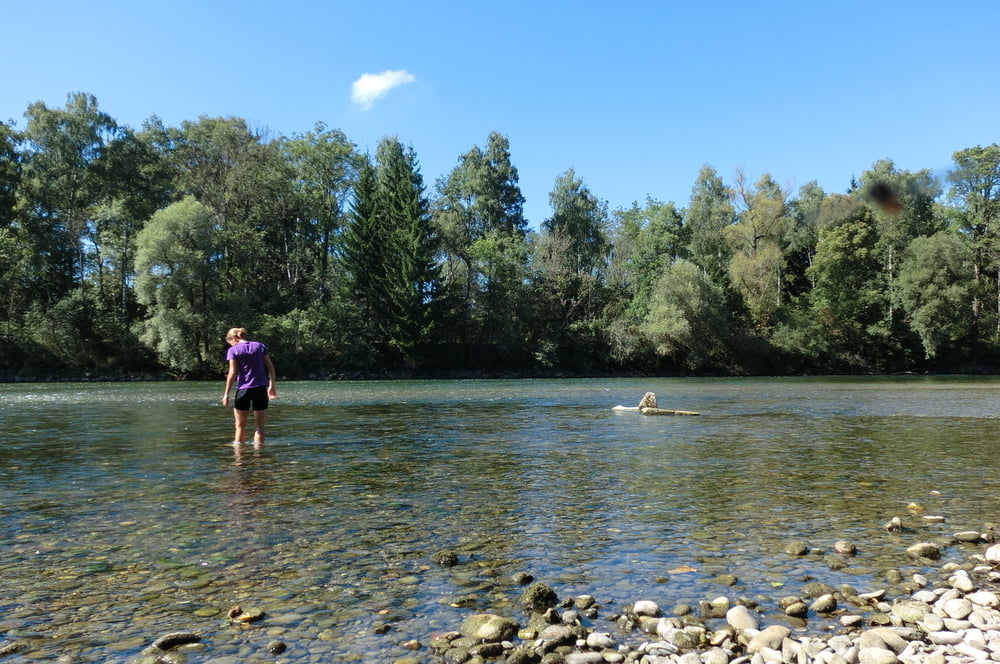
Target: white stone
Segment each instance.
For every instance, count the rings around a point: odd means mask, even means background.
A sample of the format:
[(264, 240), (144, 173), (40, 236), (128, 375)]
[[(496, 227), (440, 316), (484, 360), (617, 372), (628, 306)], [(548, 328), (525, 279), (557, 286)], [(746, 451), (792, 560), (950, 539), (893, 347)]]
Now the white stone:
[(943, 608), (948, 617), (958, 620), (963, 620), (972, 614), (973, 608), (973, 604), (968, 600), (963, 598), (961, 599), (953, 599), (945, 601)]
[(973, 582), (966, 573), (962, 569), (962, 572), (956, 574), (949, 578), (949, 582), (951, 583), (952, 587), (964, 593), (968, 593), (975, 590), (975, 586)]
[(993, 545), (988, 548), (984, 554), (987, 561), (994, 563), (1000, 562), (1000, 545)]
[(750, 612), (748, 608), (742, 605), (738, 605), (729, 609), (726, 613), (726, 620), (729, 625), (738, 630), (755, 629), (759, 629), (759, 623), (756, 617)]
[(711, 649), (701, 657), (702, 664), (730, 664), (730, 656), (724, 649), (716, 647)]
[(962, 635), (955, 632), (947, 631), (929, 632), (928, 637), (929, 641), (936, 645), (955, 645), (962, 642)]
[(931, 613), (924, 616), (920, 626), (928, 632), (932, 632), (941, 631), (944, 626), (944, 622), (942, 618), (935, 614)]
[(658, 617), (660, 614), (660, 608), (657, 603), (649, 600), (638, 600), (633, 606), (633, 611), (636, 616), (641, 616)]
[(968, 620), (961, 620), (945, 617), (944, 620), (945, 629), (948, 631), (957, 632), (973, 627), (973, 624)]
[(973, 661), (980, 662), (990, 659), (989, 653), (985, 651), (965, 643), (960, 643), (954, 646), (955, 651), (973, 658)]
[(965, 631), (963, 635), (963, 640), (965, 644), (969, 645), (981, 650), (987, 650), (988, 648), (985, 636), (981, 630), (973, 628)]
[(784, 659), (781, 651), (767, 647), (762, 647), (756, 652), (762, 657), (764, 661), (774, 664), (784, 664)]
[(747, 648), (747, 652), (751, 654), (755, 653), (765, 647), (773, 649), (780, 648), (782, 641), (790, 635), (792, 631), (788, 628), (780, 625), (771, 625), (761, 631), (749, 641)]
[(897, 664), (899, 660), (893, 651), (880, 648), (869, 647), (860, 649), (858, 656), (858, 660), (859, 664)]
[(595, 648), (609, 649), (614, 648), (617, 644), (610, 634), (602, 632), (592, 632), (587, 636), (586, 643), (588, 647)]
[(966, 599), (979, 606), (994, 608), (1000, 607), (1000, 599), (995, 593), (987, 591), (978, 591), (967, 595)]

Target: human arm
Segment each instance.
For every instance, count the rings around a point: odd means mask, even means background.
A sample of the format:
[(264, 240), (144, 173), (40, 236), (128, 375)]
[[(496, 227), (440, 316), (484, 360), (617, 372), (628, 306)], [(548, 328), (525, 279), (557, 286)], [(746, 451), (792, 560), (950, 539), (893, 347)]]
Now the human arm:
[(223, 406), (228, 406), (231, 389), (237, 375), (237, 362), (235, 358), (229, 360), (229, 367), (226, 379), (224, 393), (221, 401)]
[(276, 370), (274, 365), (269, 356), (270, 355), (264, 354), (264, 362), (268, 375), (269, 381), (267, 394), (269, 399), (276, 399)]

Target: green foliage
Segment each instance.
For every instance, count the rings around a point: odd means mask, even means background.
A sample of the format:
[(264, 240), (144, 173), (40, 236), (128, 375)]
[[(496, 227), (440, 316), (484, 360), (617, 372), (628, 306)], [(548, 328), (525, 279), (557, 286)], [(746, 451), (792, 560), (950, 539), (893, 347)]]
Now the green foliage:
[(93, 208), (104, 199), (110, 188), (107, 178), (107, 146), (118, 134), (118, 126), (109, 115), (99, 110), (96, 99), (91, 95), (79, 93), (69, 96), (65, 109), (50, 109), (41, 102), (33, 103), (26, 112), (27, 126), (22, 136), (27, 148), (23, 155), (22, 207), (31, 212), (24, 217), (22, 238), (29, 248), (30, 262), (25, 268), (33, 296), (55, 302), (83, 281), (92, 267), (92, 247), (97, 246), (92, 219)]
[(973, 273), (973, 256), (966, 240), (951, 232), (940, 232), (929, 237), (917, 237), (908, 247), (898, 277), (901, 300), (912, 327), (919, 336), (927, 358), (934, 358), (943, 345), (961, 340), (970, 332)]
[(517, 169), (511, 164), (508, 139), (497, 132), (491, 132), (486, 150), (475, 147), (459, 157), (458, 165), (437, 183), (437, 197), (432, 210), (433, 228), (440, 239), (440, 256), (442, 287), (448, 294), (448, 309), (455, 324), (443, 329), (453, 342), (464, 348), (466, 357), (471, 361), (483, 356), (482, 348), (509, 360), (523, 341), (525, 332), (522, 324), (528, 251), (526, 241), (526, 222), (523, 216), (524, 199), (519, 187)]
[(689, 231), (688, 249), (691, 260), (706, 271), (714, 283), (721, 285), (727, 283), (727, 273), (732, 251), (728, 243), (725, 229), (735, 222), (735, 210), (732, 204), (733, 192), (710, 166), (705, 166), (700, 171), (692, 190), (691, 200), (685, 216), (685, 224)]
[(151, 347), (165, 365), (182, 374), (207, 375), (219, 366), (219, 358), (215, 356), (219, 347), (218, 338), (228, 314), (233, 311), (232, 301), (221, 289), (221, 248), (216, 231), (216, 214), (190, 196), (154, 214), (138, 238), (136, 290), (139, 302), (146, 307), (149, 316), (139, 323), (140, 339)]
[(21, 155), (17, 148), (21, 140), (19, 134), (11, 127), (0, 121), (0, 229), (7, 229), (14, 223), (18, 191), (21, 185)]
[[(463, 154), (428, 198), (414, 149), (386, 137), (371, 157), (361, 156), (343, 133), (318, 123), (308, 132), (274, 139), (241, 119), (203, 117), (169, 128), (154, 116), (137, 132), (117, 124), (88, 93), (70, 94), (63, 109), (30, 104), (23, 131), (0, 122), (0, 377), (151, 370), (158, 363), (177, 376), (217, 377), (222, 366), (222, 330), (243, 325), (269, 344), (283, 376), (327, 377), (389, 371), (490, 370), (743, 372), (938, 369), (1000, 356), (1000, 146), (974, 147), (955, 152), (947, 200), (930, 170), (904, 171), (885, 159), (865, 170), (846, 196), (831, 196), (810, 182), (793, 197), (766, 174), (751, 184), (739, 170), (730, 185), (708, 165), (700, 169), (686, 210), (652, 198), (612, 212), (571, 169), (558, 176), (549, 197), (553, 213), (532, 233), (523, 215), (523, 201), (507, 138), (498, 132)], [(883, 207), (872, 194), (877, 184), (901, 204)]]
[(725, 228), (733, 254), (728, 267), (729, 282), (732, 289), (740, 296), (754, 326), (766, 334), (776, 322), (785, 292), (784, 277), (785, 259), (783, 243), (788, 234), (791, 223), (786, 203), (787, 195), (769, 175), (764, 175), (753, 187), (749, 187), (744, 180), (742, 172), (738, 172), (737, 193), (743, 206), (735, 224)]
[(560, 239), (565, 244), (560, 256), (568, 269), (580, 275), (594, 275), (603, 267), (606, 256), (610, 248), (606, 237), (607, 217), (606, 204), (596, 198), (577, 176), (572, 168), (557, 178), (549, 199), (553, 212), (552, 216), (542, 223), (542, 230)]
[(355, 184), (363, 159), (354, 146), (341, 131), (327, 129), (323, 123), (317, 123), (313, 131), (298, 135), (282, 143), (283, 154), (293, 171), (295, 195), (299, 198), (302, 215), (300, 226), (290, 239), (294, 242), (290, 252), (289, 262), (296, 274), (292, 281), (306, 280), (305, 290), (325, 301), (336, 291), (336, 283), (339, 278), (334, 260), (337, 234), (344, 228), (352, 188)]
[(679, 259), (669, 266), (658, 281), (651, 296), (649, 312), (642, 326), (642, 331), (660, 357), (667, 358), (692, 371), (711, 369), (720, 365), (725, 357), (718, 342), (727, 338), (726, 311), (722, 308), (723, 298), (720, 288), (713, 283), (706, 272), (688, 260)]
[(378, 359), (388, 368), (418, 366), (422, 356), (422, 346), (428, 342), (434, 324), (430, 306), (436, 291), (437, 269), (433, 262), (437, 242), (432, 232), (422, 179), (413, 149), (405, 149), (397, 139), (385, 138), (378, 145), (375, 166), (363, 164), (359, 177), (350, 224), (344, 236), (343, 261), (348, 274), (351, 297), (359, 302), (369, 321), (366, 331), (370, 341), (376, 348)]
[(831, 340), (831, 346), (843, 354), (852, 356), (847, 362), (863, 362), (871, 346), (885, 339), (884, 314), (888, 297), (882, 275), (877, 231), (869, 210), (841, 197), (833, 197), (824, 206), (823, 217), (828, 221), (821, 227), (814, 262), (806, 273), (816, 284), (810, 294), (812, 311), (822, 326), (822, 334)]

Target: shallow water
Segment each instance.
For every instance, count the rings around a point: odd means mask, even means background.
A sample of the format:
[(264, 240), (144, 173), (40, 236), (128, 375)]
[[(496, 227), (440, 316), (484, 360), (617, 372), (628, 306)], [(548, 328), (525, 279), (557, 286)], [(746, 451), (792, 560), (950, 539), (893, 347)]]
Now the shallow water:
[[(884, 587), (887, 570), (925, 571), (904, 556), (906, 545), (964, 530), (981, 530), (1000, 515), (999, 448), (1000, 379), (902, 377), (871, 379), (714, 379), (326, 382), (282, 383), (269, 420), (269, 440), (263, 449), (233, 452), (229, 412), (216, 403), (222, 383), (0, 384), (0, 645), (15, 640), (26, 647), (6, 661), (37, 661), (65, 656), (77, 661), (126, 662), (163, 633), (179, 630), (198, 632), (205, 643), (190, 661), (273, 661), (264, 646), (274, 639), (289, 645), (282, 662), (392, 661), (405, 655), (431, 662), (426, 645), (434, 634), (457, 628), (471, 611), (490, 610), (522, 618), (513, 573), (527, 571), (565, 597), (586, 593), (597, 597), (604, 618), (637, 599), (652, 599), (667, 607), (722, 596), (756, 598), (764, 609), (811, 579), (868, 590)], [(635, 405), (645, 391), (656, 391), (660, 407), (701, 411), (699, 417), (651, 417), (610, 411), (615, 404)], [(224, 613), (235, 604), (266, 611), (266, 619), (249, 627), (230, 626)], [(781, 550), (788, 539), (800, 539), (824, 553), (792, 557)], [(840, 538), (856, 542), (860, 555), (844, 560), (829, 551)], [(430, 557), (443, 549), (459, 554), (459, 566), (440, 567)], [(946, 520), (932, 525), (906, 509), (912, 501)], [(977, 548), (951, 546), (944, 559), (962, 561)], [(894, 515), (910, 528), (897, 536), (882, 527)], [(801, 630), (829, 630), (826, 619), (812, 615)], [(413, 654), (400, 645), (413, 638), (426, 646)], [(736, 575), (735, 587), (718, 581), (722, 573)]]

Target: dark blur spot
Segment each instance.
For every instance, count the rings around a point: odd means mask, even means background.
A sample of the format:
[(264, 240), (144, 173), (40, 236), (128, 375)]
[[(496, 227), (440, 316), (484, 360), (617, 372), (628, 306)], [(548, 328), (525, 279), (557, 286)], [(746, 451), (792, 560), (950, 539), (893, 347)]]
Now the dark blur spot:
[(901, 210), (902, 206), (898, 198), (892, 188), (888, 185), (881, 182), (877, 182), (871, 186), (868, 193), (872, 200), (884, 210), (892, 214), (898, 214)]

